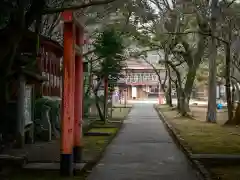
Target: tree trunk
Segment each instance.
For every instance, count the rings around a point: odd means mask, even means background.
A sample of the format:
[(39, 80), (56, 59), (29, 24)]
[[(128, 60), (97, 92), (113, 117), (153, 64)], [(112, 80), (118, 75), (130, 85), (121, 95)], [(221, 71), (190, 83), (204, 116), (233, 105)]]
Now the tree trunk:
[(14, 63), (15, 58), (17, 49), (22, 37), (25, 30), (24, 12), (24, 8), (22, 7), (23, 3), (22, 3), (11, 22), (7, 28), (1, 30), (0, 36), (1, 40), (0, 45), (0, 81), (1, 85), (0, 92), (0, 112), (1, 116), (0, 125), (1, 132), (0, 133), (3, 134), (7, 133), (8, 129), (9, 128), (6, 128), (7, 121), (6, 117), (8, 109), (7, 108), (8, 99), (7, 95), (8, 87), (8, 82), (9, 74), (11, 70)]
[(232, 102), (231, 100), (232, 110), (232, 115), (233, 117), (233, 113), (235, 104), (235, 96), (236, 90), (234, 85), (232, 81), (231, 85), (232, 83), (232, 87), (231, 96), (232, 94), (231, 98)]
[[(180, 105), (184, 115), (188, 112), (190, 112), (189, 102), (190, 100), (193, 87), (196, 75), (197, 68), (194, 65), (193, 67), (189, 67), (189, 68), (186, 79), (185, 85), (183, 90), (180, 90), (181, 97), (181, 101)], [(182, 91), (184, 92), (181, 92)]]
[(170, 106), (170, 107), (174, 106), (172, 104), (172, 100), (171, 93), (172, 95), (171, 88), (168, 87), (167, 91), (166, 92), (166, 104)]
[(177, 80), (173, 83), (175, 83), (176, 90), (177, 102), (177, 108), (179, 112), (180, 110), (180, 93), (179, 86)]
[(227, 44), (225, 44), (225, 57), (226, 55), (225, 59), (226, 71), (225, 75), (226, 85), (226, 95), (227, 101), (228, 117), (228, 122), (227, 120), (226, 124), (232, 124), (231, 122), (233, 119), (233, 105), (232, 100), (233, 100), (232, 96), (233, 94), (231, 92), (231, 71), (230, 73), (231, 69), (231, 62), (230, 47), (229, 43)]
[(107, 118), (107, 113), (108, 115), (107, 110), (108, 112), (108, 106), (107, 108), (108, 104), (108, 77), (105, 77), (104, 80), (104, 109), (103, 107), (104, 111), (103, 109), (104, 122), (105, 122)]
[(1, 42), (0, 43), (0, 82), (1, 86), (0, 91), (0, 112), (1, 116), (0, 125), (0, 134), (3, 138), (8, 132), (7, 124), (8, 126), (10, 122), (7, 122), (8, 102), (7, 91), (8, 93), (8, 83), (9, 73), (11, 72), (14, 62), (18, 46), (22, 39), (23, 35), (28, 28), (34, 20), (37, 14), (40, 14), (44, 6), (45, 1), (35, 1), (30, 8), (26, 14), (26, 9), (28, 1), (23, 1), (18, 4), (18, 7), (15, 12), (11, 14), (11, 19), (10, 23), (6, 27), (6, 28), (1, 30), (0, 35)]
[(180, 98), (179, 89), (176, 91), (178, 91), (177, 94), (177, 110), (180, 111), (180, 106), (181, 108), (180, 103)]
[(0, 134), (4, 135), (5, 134), (6, 134), (7, 129), (6, 124), (7, 126), (7, 121), (6, 117), (7, 113), (7, 85), (8, 87), (7, 79), (3, 77), (0, 77), (0, 82), (1, 86), (0, 91), (0, 111), (1, 115), (0, 124)]
[(235, 94), (236, 92), (235, 96), (239, 103), (240, 101), (240, 92), (239, 83), (235, 81), (234, 81), (231, 83), (235, 85)]
[(8, 75), (11, 69), (14, 62), (14, 60), (18, 43), (17, 43), (10, 47), (10, 51), (8, 55), (2, 60), (0, 70), (0, 82), (1, 86), (0, 91), (0, 112), (1, 116), (0, 125), (0, 133), (5, 137), (8, 130), (7, 124), (8, 125), (7, 121), (8, 119), (7, 120), (8, 105), (7, 107), (9, 97), (8, 96), (8, 88), (9, 84), (8, 81), (9, 75)]
[[(89, 79), (88, 83), (91, 91), (91, 88), (93, 84), (92, 85), (93, 81), (92, 83), (93, 79), (93, 75), (92, 72), (93, 66), (92, 61), (90, 61), (89, 68), (89, 72), (88, 73), (89, 77), (88, 81)], [(89, 90), (89, 95), (91, 95), (90, 91)]]
[(165, 64), (166, 70), (165, 69), (165, 74), (163, 82), (162, 83), (160, 75), (157, 77), (159, 77), (160, 89), (161, 87), (160, 92), (163, 92), (165, 94), (166, 93), (165, 86), (166, 88), (166, 83), (168, 75), (167, 68), (167, 66), (169, 65)]
[(105, 121), (104, 116), (104, 114), (102, 112), (99, 102), (100, 102), (100, 98), (98, 96), (98, 92), (100, 85), (101, 87), (103, 77), (99, 77), (101, 78), (98, 78), (98, 82), (96, 86), (96, 87), (93, 88), (93, 92), (95, 96), (95, 104), (98, 111), (99, 116), (101, 121), (105, 122), (103, 121)]
[[(234, 102), (235, 104), (234, 98), (235, 90), (237, 90), (238, 95), (238, 97), (240, 93), (239, 86), (238, 88), (236, 84), (236, 89), (235, 88), (233, 83), (232, 82), (233, 88), (232, 93), (230, 90), (230, 92), (232, 96), (230, 97), (231, 99), (231, 104), (232, 112), (231, 110), (232, 119), (228, 119), (228, 121), (224, 124), (227, 125), (239, 125), (240, 123), (240, 103), (238, 98), (238, 100), (237, 109), (236, 107), (235, 116), (233, 112), (234, 108)], [(229, 116), (229, 111), (228, 114)]]
[[(168, 105), (171, 107), (173, 107), (172, 100), (172, 87), (171, 80), (172, 79), (168, 78), (168, 94), (169, 100)], [(171, 75), (170, 68), (168, 68), (168, 74), (170, 78)]]
[(96, 108), (97, 108), (100, 119), (100, 120), (104, 122), (105, 120), (104, 115), (101, 109), (99, 102), (100, 102), (99, 99), (98, 95), (95, 93), (95, 100)]
[(179, 109), (182, 116), (186, 116), (189, 111), (190, 113), (189, 103), (189, 99), (185, 94), (184, 90), (181, 88), (179, 88), (179, 92), (180, 98), (179, 96), (180, 101), (179, 105), (180, 107)]
[(171, 71), (169, 66), (167, 66), (168, 80), (168, 88), (166, 94), (166, 100), (167, 104), (171, 107), (173, 107), (172, 100), (172, 91), (171, 76)]
[(178, 86), (179, 92), (178, 90), (179, 98), (179, 108), (181, 115), (186, 116), (186, 114), (190, 111), (189, 104), (190, 97), (192, 90), (196, 74), (197, 67), (198, 67), (197, 65), (190, 67), (188, 72), (186, 81), (184, 89), (182, 87), (182, 82), (180, 73), (174, 65), (170, 62), (168, 62), (168, 63), (174, 71), (176, 73), (177, 83), (178, 81)]
[(228, 121), (224, 124), (227, 125), (239, 125), (240, 123), (240, 104), (238, 101), (237, 108), (236, 109), (234, 118), (230, 121)]
[(212, 36), (211, 39), (210, 49), (209, 68), (209, 74), (208, 93), (208, 107), (207, 116), (206, 118), (207, 122), (216, 123), (216, 60), (217, 52), (216, 41), (215, 37), (213, 37), (216, 33), (216, 11), (218, 0), (212, 0), (211, 5), (211, 9), (212, 11), (210, 24)]
[[(182, 89), (182, 85), (181, 82), (182, 82), (180, 73), (176, 67), (171, 62), (167, 62), (168, 64), (166, 65), (169, 65), (173, 70), (176, 74), (176, 79), (177, 77), (175, 84), (177, 84), (176, 87), (178, 90), (177, 94), (178, 100), (178, 109), (181, 114), (185, 114), (184, 111), (184, 109), (182, 108), (182, 111), (181, 108), (182, 107), (185, 107), (183, 105), (183, 101), (181, 101), (181, 97), (184, 96), (184, 93)], [(169, 77), (170, 79), (170, 76)]]
[(240, 96), (240, 89), (238, 85), (239, 85), (236, 81), (236, 91), (238, 98), (238, 102), (234, 117), (233, 117), (232, 121), (227, 121), (227, 123), (225, 124), (230, 125), (239, 125), (240, 123), (240, 98), (239, 100)]

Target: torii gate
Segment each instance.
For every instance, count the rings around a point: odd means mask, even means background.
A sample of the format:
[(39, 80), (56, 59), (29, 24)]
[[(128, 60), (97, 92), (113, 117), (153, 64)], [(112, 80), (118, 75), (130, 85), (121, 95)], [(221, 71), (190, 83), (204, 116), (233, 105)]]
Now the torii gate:
[(62, 110), (61, 133), (61, 154), (60, 171), (61, 175), (70, 176), (73, 174), (74, 166), (73, 168), (74, 163), (78, 163), (81, 161), (82, 147), (82, 118), (83, 114), (82, 110), (83, 102), (83, 83), (84, 79), (83, 68), (82, 45), (84, 44), (84, 27), (75, 19), (72, 11), (64, 11), (62, 15), (64, 22), (64, 50), (63, 73), (63, 81)]

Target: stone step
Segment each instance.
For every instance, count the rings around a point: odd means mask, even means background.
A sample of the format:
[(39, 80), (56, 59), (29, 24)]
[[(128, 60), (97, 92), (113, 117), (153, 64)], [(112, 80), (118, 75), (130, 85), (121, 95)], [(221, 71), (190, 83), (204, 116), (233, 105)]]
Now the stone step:
[(21, 167), (25, 165), (27, 161), (27, 160), (26, 156), (22, 155), (20, 156), (16, 156), (5, 154), (0, 154), (0, 168), (3, 167)]
[[(29, 170), (34, 171), (32, 170), (41, 171), (59, 171), (60, 169), (60, 163), (30, 163), (26, 164), (23, 168), (25, 170)], [(85, 165), (85, 163), (76, 163), (75, 165), (74, 163), (75, 170), (79, 171), (83, 170), (82, 169)]]

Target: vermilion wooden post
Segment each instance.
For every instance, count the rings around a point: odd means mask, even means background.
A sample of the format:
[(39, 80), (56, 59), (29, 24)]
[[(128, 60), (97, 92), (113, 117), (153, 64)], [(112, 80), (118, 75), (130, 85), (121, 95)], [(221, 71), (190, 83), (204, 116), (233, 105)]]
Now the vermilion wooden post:
[[(62, 107), (61, 138), (61, 154), (60, 171), (62, 175), (71, 176), (73, 172), (73, 156), (72, 152), (73, 148), (73, 135), (74, 115), (74, 102), (73, 97), (74, 99), (73, 83), (74, 75), (73, 71), (74, 64), (73, 66), (74, 60), (74, 52), (73, 48), (74, 44), (73, 33), (73, 25), (71, 21), (67, 23), (65, 20), (64, 27), (64, 46), (63, 79), (63, 84)], [(69, 15), (66, 11), (65, 15)]]
[[(83, 70), (83, 61), (82, 56), (78, 54), (78, 55), (75, 56), (75, 90), (74, 113), (74, 148), (73, 146), (74, 161), (75, 163), (79, 163), (81, 161), (82, 155), (83, 144), (82, 143), (82, 128), (83, 104), (83, 81), (84, 77)], [(83, 32), (82, 28), (78, 27), (76, 27), (76, 46), (77, 44), (80, 48), (83, 44)]]
[[(73, 93), (71, 97), (72, 109), (71, 108), (72, 112), (71, 114), (73, 119), (73, 120), (72, 124), (73, 122), (73, 131), (72, 146), (72, 150), (75, 149), (73, 148), (74, 146), (75, 127), (75, 87), (76, 83), (75, 70), (76, 52), (75, 52), (76, 36), (76, 26), (73, 21), (72, 26), (73, 24), (73, 37), (72, 35), (73, 41), (73, 46), (72, 46), (73, 48), (72, 59), (73, 57), (72, 61), (71, 66), (72, 64), (72, 71), (73, 75), (71, 80), (72, 84), (72, 91)], [(72, 152), (73, 158), (73, 162), (74, 160), (74, 151), (73, 151)], [(73, 166), (73, 170), (74, 172), (74, 168)]]

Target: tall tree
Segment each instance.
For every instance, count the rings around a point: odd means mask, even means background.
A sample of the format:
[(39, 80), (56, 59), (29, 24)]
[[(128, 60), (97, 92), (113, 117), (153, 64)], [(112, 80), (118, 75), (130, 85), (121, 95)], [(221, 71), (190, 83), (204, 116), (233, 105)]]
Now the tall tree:
[[(169, 55), (180, 55), (184, 61), (187, 67), (187, 74), (184, 86), (179, 86), (179, 88), (182, 87), (181, 102), (181, 112), (184, 116), (189, 110), (189, 101), (194, 83), (196, 72), (200, 64), (205, 51), (205, 47), (208, 36), (203, 34), (209, 31), (207, 24), (207, 19), (204, 15), (204, 12), (198, 11), (198, 6), (203, 6), (203, 5), (190, 2), (189, 7), (182, 6), (173, 1), (171, 6), (168, 2), (153, 1), (149, 1), (145, 0), (147, 1), (142, 1), (135, 5), (134, 17), (132, 19), (132, 26), (136, 26), (130, 31), (135, 33), (134, 37), (141, 45), (149, 48), (149, 49), (158, 47), (160, 49), (164, 50), (164, 53)], [(188, 10), (195, 10), (195, 13), (191, 12), (190, 16)]]
[(105, 96), (103, 100), (104, 106), (103, 111), (101, 108), (99, 104), (99, 100), (98, 93), (99, 88), (101, 84), (109, 81), (109, 80), (113, 81), (117, 81), (122, 75), (123, 68), (125, 67), (125, 56), (124, 51), (125, 49), (122, 37), (121, 36), (116, 30), (112, 28), (109, 28), (104, 31), (98, 35), (94, 43), (93, 44), (95, 50), (94, 51), (95, 54), (99, 59), (97, 63), (98, 64), (95, 69), (94, 73), (97, 78), (98, 82), (95, 88), (94, 87), (94, 92), (96, 99), (96, 104), (101, 120), (105, 122), (106, 118), (107, 106), (107, 98), (106, 96), (108, 89), (106, 86), (105, 92)]
[(207, 121), (210, 122), (215, 123), (216, 121), (216, 84), (216, 57), (217, 53), (216, 40), (213, 36), (215, 36), (216, 27), (216, 23), (218, 7), (218, 0), (212, 0), (211, 2), (210, 9), (211, 13), (210, 22), (210, 27), (212, 36), (211, 37), (210, 55), (209, 62), (209, 77), (208, 104)]

